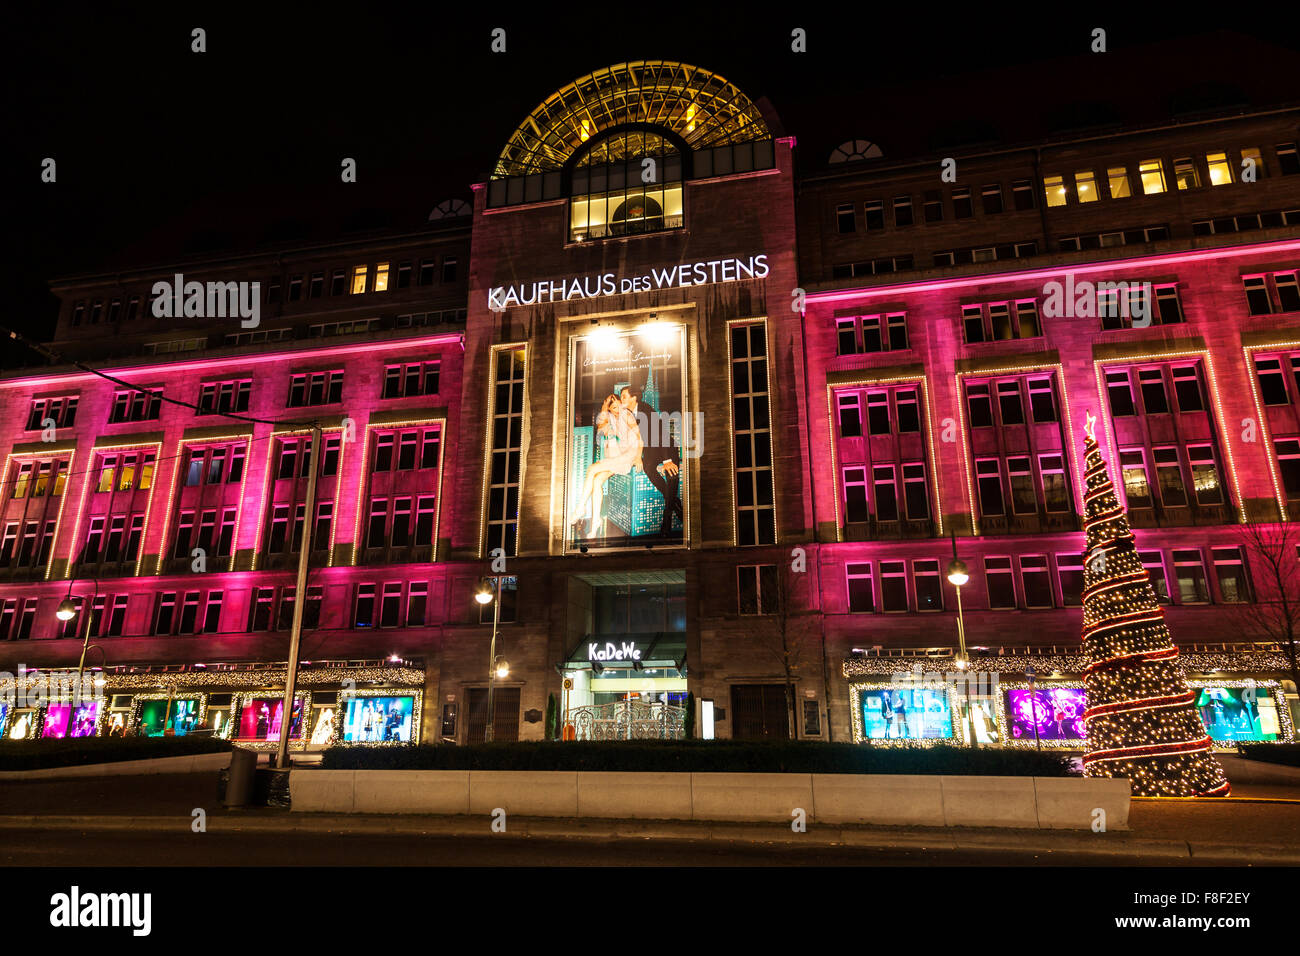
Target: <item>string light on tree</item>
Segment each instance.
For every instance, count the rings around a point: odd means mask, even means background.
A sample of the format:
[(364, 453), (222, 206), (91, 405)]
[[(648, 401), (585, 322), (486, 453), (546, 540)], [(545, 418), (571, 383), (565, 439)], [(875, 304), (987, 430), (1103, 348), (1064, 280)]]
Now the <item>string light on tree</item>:
[(1084, 714), (1089, 749), (1083, 760), (1085, 776), (1129, 778), (1134, 796), (1226, 796), (1231, 788), (1219, 763), (1210, 751), (1212, 744), (1195, 704), (1196, 696), (1187, 684), (1159, 604), (1136, 549), (1125, 509), (1119, 502), (1096, 441), (1094, 416), (1089, 412), (1085, 428), (1085, 549), (1083, 606), (1084, 678), (1089, 705)]

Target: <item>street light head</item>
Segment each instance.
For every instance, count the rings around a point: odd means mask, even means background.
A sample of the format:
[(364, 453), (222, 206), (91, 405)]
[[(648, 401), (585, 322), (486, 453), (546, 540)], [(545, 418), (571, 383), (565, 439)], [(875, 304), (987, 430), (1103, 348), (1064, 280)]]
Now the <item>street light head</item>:
[(969, 581), (969, 577), (967, 565), (959, 559), (954, 558), (947, 566), (947, 579), (955, 586), (960, 587), (964, 585)]
[(59, 604), (56, 610), (56, 616), (58, 620), (65, 622), (71, 620), (76, 614), (76, 606), (70, 598), (65, 598)]
[(495, 675), (497, 680), (505, 680), (509, 675), (509, 666), (508, 661), (503, 658), (498, 658), (495, 667)]
[(475, 593), (475, 600), (482, 605), (488, 605), (493, 599), (493, 593), (484, 585)]

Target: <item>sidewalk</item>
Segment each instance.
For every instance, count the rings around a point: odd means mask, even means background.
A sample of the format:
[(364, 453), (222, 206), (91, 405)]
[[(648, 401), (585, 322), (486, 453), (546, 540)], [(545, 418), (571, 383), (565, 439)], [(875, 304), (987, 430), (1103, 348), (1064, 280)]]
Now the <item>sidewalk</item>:
[(810, 825), (806, 833), (794, 833), (787, 824), (737, 824), (681, 821), (587, 820), (507, 817), (507, 832), (493, 834), (488, 817), (459, 816), (304, 814), (269, 808), (227, 809), (216, 804), (216, 774), (36, 781), (0, 787), (0, 830), (42, 830), (190, 832), (193, 809), (205, 810), (208, 832), (436, 835), (472, 838), (605, 841), (724, 842), (815, 847), (854, 846), (858, 847), (1004, 851), (1045, 855), (1069, 853), (1096, 857), (1099, 862), (1120, 857), (1230, 865), (1253, 862), (1269, 865), (1300, 865), (1300, 804), (1295, 789), (1259, 786), (1237, 788), (1234, 798), (1200, 801), (1133, 801), (1129, 830), (1099, 834), (1086, 831), (900, 828), (890, 827)]

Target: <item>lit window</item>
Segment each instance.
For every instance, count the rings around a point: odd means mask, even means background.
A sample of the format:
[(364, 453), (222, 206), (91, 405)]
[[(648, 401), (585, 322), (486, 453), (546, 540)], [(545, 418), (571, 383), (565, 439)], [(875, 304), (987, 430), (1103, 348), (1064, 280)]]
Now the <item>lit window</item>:
[(1194, 161), (1190, 157), (1174, 159), (1174, 174), (1176, 189), (1185, 190), (1199, 188), (1200, 184), (1198, 175)]
[(1163, 193), (1167, 190), (1162, 162), (1159, 158), (1141, 162), (1139, 166), (1139, 174), (1144, 194), (1149, 195)]
[(1233, 183), (1232, 169), (1225, 152), (1217, 152), (1206, 155), (1211, 185), (1215, 186)]
[(1067, 193), (1062, 176), (1044, 177), (1044, 186), (1047, 205), (1052, 208), (1067, 205)]
[(1077, 198), (1080, 203), (1086, 203), (1094, 201), (1098, 198), (1094, 172), (1090, 170), (1075, 172), (1075, 181)]
[(1175, 574), (1181, 604), (1208, 604), (1210, 599), (1202, 555), (1199, 550), (1173, 550)]
[(387, 291), (388, 285), (389, 263), (385, 262), (376, 265), (375, 279), (373, 292)]
[(1130, 509), (1139, 508), (1149, 508), (1152, 504), (1150, 488), (1142, 449), (1121, 452), (1121, 465), (1127, 505)]
[(362, 265), (354, 267), (351, 290), (351, 294), (361, 294), (366, 292), (367, 280), (367, 266)]
[(1126, 166), (1109, 167), (1107, 173), (1111, 198), (1126, 198), (1131, 196), (1130, 188)]
[(1223, 493), (1212, 450), (1208, 445), (1188, 447), (1188, 455), (1197, 502), (1201, 505), (1219, 505), (1223, 503)]

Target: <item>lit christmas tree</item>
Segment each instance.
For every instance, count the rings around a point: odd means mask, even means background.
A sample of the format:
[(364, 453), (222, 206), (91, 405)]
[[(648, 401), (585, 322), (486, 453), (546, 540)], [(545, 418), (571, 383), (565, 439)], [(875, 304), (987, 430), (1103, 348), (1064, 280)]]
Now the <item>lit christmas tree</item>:
[(1118, 500), (1094, 435), (1095, 418), (1088, 414), (1085, 447), (1085, 530), (1087, 550), (1084, 559), (1083, 640), (1088, 664), (1084, 674), (1088, 705), (1084, 715), (1089, 749), (1084, 758), (1085, 777), (1128, 777), (1134, 796), (1227, 796), (1230, 788), (1221, 766), (1210, 751), (1211, 742), (1195, 704), (1195, 693), (1187, 686), (1164, 616), (1137, 551), (1125, 510)]

